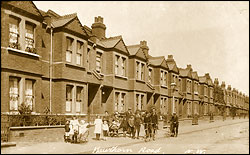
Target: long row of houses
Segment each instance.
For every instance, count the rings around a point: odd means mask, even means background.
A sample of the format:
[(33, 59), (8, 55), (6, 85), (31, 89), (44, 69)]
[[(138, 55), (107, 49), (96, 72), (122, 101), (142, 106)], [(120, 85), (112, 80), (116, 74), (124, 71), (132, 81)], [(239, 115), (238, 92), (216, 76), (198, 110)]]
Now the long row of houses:
[(23, 103), (29, 106), (33, 114), (41, 114), (48, 110), (54, 114), (77, 114), (81, 115), (92, 114), (101, 114), (108, 110), (111, 113), (116, 111), (121, 112), (125, 111), (130, 107), (134, 111), (137, 109), (142, 110), (146, 110), (154, 106), (160, 114), (164, 115), (176, 112), (180, 117), (185, 118), (190, 117), (194, 114), (201, 116), (207, 115), (212, 112), (216, 115), (225, 112), (229, 115), (234, 112), (239, 113), (249, 113), (249, 97), (228, 85), (226, 89), (225, 83), (219, 84), (218, 78), (213, 81), (208, 72), (203, 76), (199, 76), (197, 72), (193, 70), (191, 64), (184, 68), (179, 68), (176, 63), (172, 55), (168, 55), (167, 60), (164, 56), (156, 57), (150, 55), (150, 51), (146, 41), (141, 41), (134, 45), (126, 45), (121, 36), (107, 38), (105, 34), (106, 27), (103, 21), (103, 18), (99, 16), (95, 18), (91, 28), (81, 24), (76, 14), (60, 15), (51, 10), (45, 12), (39, 9), (30, 1), (1, 1), (1, 84), (1, 113), (14, 114), (18, 112), (18, 107)]

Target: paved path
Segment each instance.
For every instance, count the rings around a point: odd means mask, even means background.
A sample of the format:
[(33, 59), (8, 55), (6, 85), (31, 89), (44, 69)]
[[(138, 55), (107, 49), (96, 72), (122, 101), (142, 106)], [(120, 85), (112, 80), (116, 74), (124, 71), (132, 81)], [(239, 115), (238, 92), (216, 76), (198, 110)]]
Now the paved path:
[[(191, 125), (191, 121), (180, 122), (179, 136), (177, 138), (173, 137), (169, 138), (166, 137), (166, 131), (162, 129), (157, 132), (156, 141), (144, 142), (143, 138), (139, 139), (135, 139), (120, 137), (116, 137), (110, 138), (106, 141), (98, 141), (90, 139), (88, 143), (82, 144), (73, 144), (61, 142), (40, 143), (32, 145), (25, 146), (21, 146), (17, 145), (16, 147), (5, 148), (1, 148), (1, 153), (18, 153), (25, 154), (38, 153), (43, 154), (52, 153), (50, 154), (56, 153), (60, 154), (77, 153), (93, 153), (94, 150), (99, 147), (101, 149), (114, 147), (125, 148), (129, 148), (132, 146), (136, 146), (149, 145), (155, 147), (162, 143), (165, 143), (165, 139), (169, 142), (170, 147), (172, 142), (180, 143), (184, 138), (197, 133), (200, 132), (206, 133), (206, 130), (210, 130), (218, 128), (227, 126), (240, 124), (244, 122), (249, 122), (249, 119), (234, 119), (236, 120), (227, 119), (226, 121), (218, 120), (209, 124), (208, 121), (199, 121), (199, 125)], [(182, 145), (187, 145), (191, 142), (187, 141), (187, 143)], [(136, 151), (132, 153), (137, 153)], [(144, 134), (144, 131), (141, 133)], [(249, 130), (249, 125), (248, 128)]]

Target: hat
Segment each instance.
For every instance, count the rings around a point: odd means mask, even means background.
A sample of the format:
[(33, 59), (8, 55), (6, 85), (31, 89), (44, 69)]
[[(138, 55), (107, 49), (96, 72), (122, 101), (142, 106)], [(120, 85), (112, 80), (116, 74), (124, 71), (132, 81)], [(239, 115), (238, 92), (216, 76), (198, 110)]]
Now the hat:
[(173, 114), (176, 114), (176, 112), (173, 112)]
[(130, 108), (129, 106), (128, 110), (132, 110), (131, 106)]

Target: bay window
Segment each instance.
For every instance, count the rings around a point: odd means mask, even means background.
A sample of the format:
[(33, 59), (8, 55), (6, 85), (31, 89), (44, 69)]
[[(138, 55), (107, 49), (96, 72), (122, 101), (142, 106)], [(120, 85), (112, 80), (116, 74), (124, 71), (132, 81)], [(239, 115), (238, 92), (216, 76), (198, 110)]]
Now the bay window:
[(115, 75), (118, 75), (119, 67), (119, 56), (117, 54), (115, 57)]
[(72, 58), (73, 48), (73, 39), (67, 37), (66, 40), (67, 44), (66, 42), (67, 46), (66, 44), (67, 47), (66, 48), (66, 61), (68, 62), (72, 62)]
[(72, 102), (72, 94), (73, 86), (69, 85), (66, 85), (66, 112), (71, 112)]
[(19, 39), (19, 35), (20, 37), (19, 32), (20, 34), (19, 29), (19, 24), (20, 20), (17, 18), (13, 16), (9, 16), (9, 47), (17, 49), (21, 47), (18, 47)]
[(10, 107), (10, 111), (16, 111), (18, 110), (19, 100), (19, 80), (20, 82), (19, 78), (14, 77), (10, 77), (9, 80), (9, 93), (10, 101), (9, 105)]
[(100, 52), (96, 52), (96, 71), (100, 73), (101, 71), (101, 63), (102, 53)]
[(77, 50), (76, 59), (76, 63), (77, 65), (81, 65), (82, 59), (83, 47), (83, 43), (79, 41), (77, 41)]
[(122, 69), (122, 76), (125, 76), (126, 74), (125, 68), (126, 64), (125, 65), (126, 59), (127, 58), (122, 58), (121, 71)]
[(29, 52), (33, 52), (32, 51), (34, 47), (34, 26), (35, 28), (34, 24), (27, 22), (25, 24), (25, 31), (26, 29), (25, 36), (25, 51)]
[(149, 78), (148, 76), (149, 80), (148, 78), (149, 81), (147, 82), (152, 83), (152, 70), (153, 69), (149, 68)]
[(76, 89), (76, 112), (80, 112), (81, 110), (82, 96), (82, 91), (83, 87), (81, 87), (77, 86)]

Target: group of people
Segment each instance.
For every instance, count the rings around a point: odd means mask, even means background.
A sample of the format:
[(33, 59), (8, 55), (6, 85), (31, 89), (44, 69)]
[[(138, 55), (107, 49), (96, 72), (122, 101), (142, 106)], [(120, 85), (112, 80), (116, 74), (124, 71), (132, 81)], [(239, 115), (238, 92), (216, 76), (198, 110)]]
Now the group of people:
[(103, 131), (104, 140), (107, 140), (108, 135), (109, 136), (111, 137), (120, 135), (119, 134), (119, 130), (121, 130), (124, 137), (130, 137), (134, 139), (139, 139), (140, 135), (141, 126), (144, 125), (145, 135), (145, 141), (147, 141), (151, 139), (155, 140), (156, 130), (157, 132), (158, 126), (158, 118), (155, 107), (148, 111), (143, 111), (137, 110), (133, 113), (131, 108), (127, 108), (129, 110), (122, 114), (120, 114), (116, 112), (112, 115), (111, 115), (106, 111), (105, 110), (105, 114), (102, 119), (98, 115), (94, 122), (95, 128), (94, 132), (96, 135), (96, 139), (100, 141), (100, 136)]
[[(121, 113), (115, 112), (112, 116), (106, 110), (104, 116), (97, 115), (96, 119), (94, 121), (94, 132), (96, 136), (96, 140), (100, 140), (102, 135), (103, 135), (102, 139), (106, 141), (108, 137), (119, 136), (119, 131), (123, 131), (122, 132), (123, 137), (129, 137), (133, 139), (139, 139), (140, 135), (141, 126), (143, 126), (145, 133), (144, 140), (147, 141), (154, 140), (158, 129), (158, 117), (155, 107), (147, 111), (143, 110), (144, 111), (137, 110), (133, 113), (131, 108), (127, 108), (129, 109), (125, 113)], [(71, 142), (76, 143), (81, 140), (86, 141), (89, 134), (88, 127), (90, 125), (83, 120), (79, 121), (76, 117), (73, 117), (73, 120), (67, 121), (65, 127), (65, 142)], [(178, 118), (175, 112), (170, 121), (171, 123), (170, 129), (173, 136), (178, 136)]]
[(89, 124), (83, 120), (79, 120), (74, 116), (72, 120), (67, 120), (65, 124), (65, 130), (64, 141), (67, 142), (75, 143), (82, 142), (86, 142), (88, 141), (89, 129), (88, 131)]

